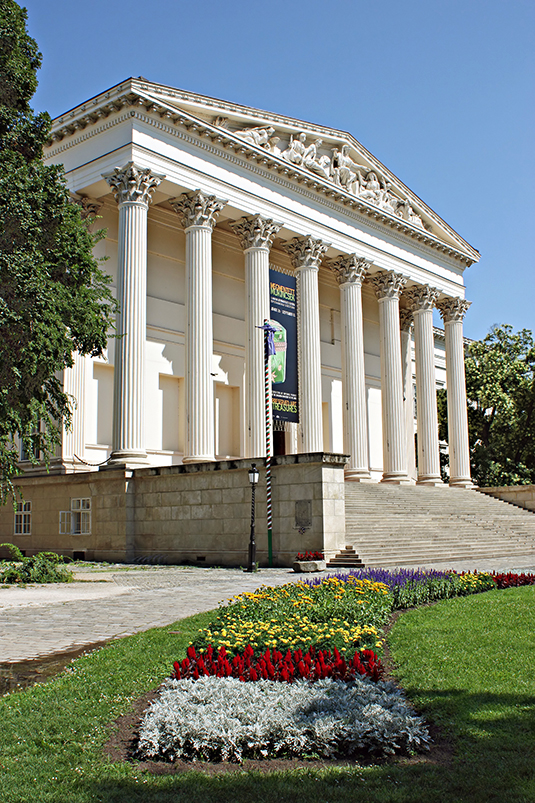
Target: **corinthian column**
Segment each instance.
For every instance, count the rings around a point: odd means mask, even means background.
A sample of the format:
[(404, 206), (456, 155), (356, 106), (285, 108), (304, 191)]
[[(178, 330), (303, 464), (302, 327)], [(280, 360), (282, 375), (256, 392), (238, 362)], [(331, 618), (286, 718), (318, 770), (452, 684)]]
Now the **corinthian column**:
[(381, 377), (382, 418), (383, 424), (383, 475), (382, 482), (401, 483), (410, 482), (407, 474), (406, 443), (404, 418), (399, 311), (399, 299), (407, 280), (399, 273), (382, 271), (370, 277), (370, 281), (374, 287), (379, 303)]
[(218, 215), (226, 202), (197, 190), (184, 193), (170, 202), (180, 218), (186, 234), (186, 334), (185, 383), (186, 429), (184, 462), (197, 462), (214, 460), (215, 453), (214, 434), (214, 410), (212, 368), (213, 342), (212, 307), (212, 232)]
[(308, 236), (295, 238), (284, 246), (290, 256), (297, 273), (298, 289), (299, 372), (299, 387), (300, 415), (303, 452), (323, 452), (321, 363), (318, 278), (319, 265), (328, 247), (326, 243)]
[(370, 481), (368, 452), (363, 326), (362, 305), (362, 283), (371, 264), (355, 254), (341, 256), (328, 262), (327, 266), (333, 270), (339, 283), (341, 299), (342, 367), (342, 381), (344, 428), (344, 450), (350, 456), (345, 475), (346, 479), (357, 481)]
[(410, 302), (414, 320), (417, 403), (418, 461), (418, 484), (431, 485), (441, 485), (438, 433), (438, 424), (434, 354), (433, 317), (432, 311), (439, 294), (438, 290), (427, 285), (411, 288), (406, 294)]
[(463, 319), (471, 303), (460, 298), (449, 298), (437, 304), (444, 322), (446, 347), (447, 396), (448, 422), (448, 439), (450, 463), (450, 486), (469, 488), (473, 486), (470, 474), (470, 462), (465, 373), (463, 332)]
[(400, 309), (400, 326), (403, 392), (404, 413), (407, 456), (407, 473), (410, 480), (416, 480), (415, 440), (414, 435), (414, 388), (412, 376), (411, 331), (413, 320), (412, 310), (406, 309)]
[(270, 219), (264, 219), (259, 214), (242, 218), (230, 225), (240, 239), (245, 256), (246, 311), (245, 315), (246, 329), (245, 392), (245, 402), (247, 433), (246, 457), (261, 457), (266, 455), (266, 439), (264, 361), (264, 332), (259, 328), (270, 315), (269, 280), (269, 254), (273, 239), (281, 227)]
[(113, 442), (111, 463), (124, 463), (135, 466), (146, 462), (144, 435), (144, 355), (146, 332), (147, 217), (148, 207), (154, 190), (165, 176), (152, 173), (150, 169), (136, 166), (132, 161), (123, 168), (118, 168), (104, 177), (111, 188), (119, 207), (118, 266), (117, 288), (120, 311), (117, 320), (118, 337), (115, 348)]

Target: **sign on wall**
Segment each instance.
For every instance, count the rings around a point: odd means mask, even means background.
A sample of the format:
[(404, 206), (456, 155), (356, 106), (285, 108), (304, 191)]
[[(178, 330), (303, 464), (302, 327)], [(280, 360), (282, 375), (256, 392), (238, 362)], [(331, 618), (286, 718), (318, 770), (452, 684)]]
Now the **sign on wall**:
[(271, 356), (272, 400), (272, 411), (273, 419), (283, 421), (299, 423), (298, 393), (297, 330), (296, 278), (270, 268), (269, 274), (270, 282), (270, 310), (271, 322), (276, 330), (274, 336), (275, 354)]

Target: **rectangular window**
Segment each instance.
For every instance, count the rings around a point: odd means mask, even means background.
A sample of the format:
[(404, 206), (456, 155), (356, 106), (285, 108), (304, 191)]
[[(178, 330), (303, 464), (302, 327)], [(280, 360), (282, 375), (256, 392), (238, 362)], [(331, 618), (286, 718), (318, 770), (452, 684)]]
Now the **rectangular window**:
[(17, 502), (17, 507), (15, 512), (14, 535), (27, 535), (31, 534), (31, 501), (25, 502)]
[(91, 498), (80, 498), (76, 499), (71, 499), (71, 511), (61, 511), (59, 515), (59, 530), (60, 534), (66, 534), (79, 535), (91, 533)]

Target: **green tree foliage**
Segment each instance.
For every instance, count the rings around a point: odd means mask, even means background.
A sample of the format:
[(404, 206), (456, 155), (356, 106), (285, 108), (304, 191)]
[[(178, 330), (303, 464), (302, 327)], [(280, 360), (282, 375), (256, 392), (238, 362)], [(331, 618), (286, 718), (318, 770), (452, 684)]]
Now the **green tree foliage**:
[(17, 433), (31, 460), (38, 453), (46, 462), (59, 442), (62, 422), (70, 423), (70, 402), (62, 387), (62, 370), (73, 363), (73, 353), (99, 355), (106, 344), (107, 334), (113, 323), (116, 306), (108, 286), (109, 279), (102, 271), (92, 252), (96, 237), (90, 233), (78, 207), (70, 202), (62, 167), (42, 164), (43, 147), (49, 136), (51, 121), (47, 113), (34, 115), (29, 104), (37, 86), (36, 72), (41, 63), (41, 54), (26, 29), (26, 12), (12, 0), (0, 0), (0, 419), (0, 501), (4, 502), (13, 491), (12, 479), (18, 474), (18, 453), (12, 437)]
[[(480, 486), (497, 486), (535, 483), (535, 346), (532, 333), (527, 328), (515, 333), (510, 325), (494, 326), (486, 337), (469, 345), (465, 358), (472, 479)], [(439, 436), (447, 441), (447, 422), (446, 391), (438, 391)]]

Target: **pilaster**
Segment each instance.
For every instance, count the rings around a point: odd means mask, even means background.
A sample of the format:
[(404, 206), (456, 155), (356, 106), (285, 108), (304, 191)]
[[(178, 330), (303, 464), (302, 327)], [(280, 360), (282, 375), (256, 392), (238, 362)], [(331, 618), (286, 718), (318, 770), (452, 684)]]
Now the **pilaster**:
[(212, 306), (212, 233), (218, 214), (226, 203), (212, 195), (207, 195), (196, 189), (169, 200), (179, 217), (186, 234), (186, 334), (185, 383), (186, 429), (184, 462), (212, 461), (215, 456), (214, 433), (214, 403), (212, 369), (213, 341)]
[(283, 246), (290, 256), (297, 274), (298, 292), (299, 371), (299, 389), (302, 441), (301, 448), (304, 453), (323, 452), (322, 409), (321, 364), (318, 276), (319, 265), (328, 247), (326, 243), (308, 236), (294, 238)]
[(85, 417), (86, 369), (87, 362), (85, 357), (77, 352), (73, 352), (73, 365), (64, 370), (64, 392), (74, 399), (71, 426), (68, 430), (64, 427), (62, 445), (62, 461), (67, 470), (86, 471), (91, 469), (76, 458), (84, 459), (85, 447)]
[(147, 217), (152, 194), (164, 177), (130, 162), (125, 166), (103, 176), (111, 188), (119, 207), (118, 266), (117, 288), (118, 292), (119, 312), (117, 318), (117, 335), (115, 354), (114, 391), (113, 447), (110, 462), (124, 464), (133, 467), (147, 462), (144, 439), (144, 356), (146, 332)]
[(341, 256), (325, 263), (335, 274), (340, 287), (341, 303), (342, 390), (343, 396), (344, 434), (344, 451), (350, 458), (345, 471), (346, 479), (356, 481), (370, 481), (368, 447), (365, 375), (362, 300), (362, 284), (371, 266), (369, 262), (355, 254)]

